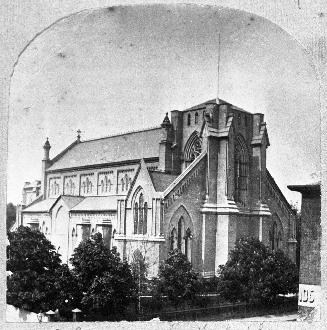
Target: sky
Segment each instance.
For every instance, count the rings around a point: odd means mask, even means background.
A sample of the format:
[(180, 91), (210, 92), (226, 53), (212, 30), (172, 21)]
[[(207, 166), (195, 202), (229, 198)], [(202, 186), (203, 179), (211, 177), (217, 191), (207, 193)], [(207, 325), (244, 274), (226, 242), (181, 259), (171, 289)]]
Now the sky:
[(299, 202), (301, 194), (287, 190), (287, 185), (307, 183), (318, 179), (320, 170), (320, 121), (318, 89), (313, 67), (304, 51), (287, 33), (263, 18), (239, 11), (206, 6), (180, 5), (153, 5), (148, 6), (114, 7), (83, 11), (58, 22), (35, 38), (21, 55), (14, 69), (10, 90), (8, 165), (8, 202), (19, 203), (24, 182), (41, 178), (41, 161), (43, 157), (43, 144), (48, 136), (51, 145), (50, 156), (52, 158), (76, 139), (78, 129), (82, 130), (82, 140), (133, 130), (157, 126), (162, 122), (165, 113), (175, 109), (181, 110), (217, 97), (217, 58), (220, 51), (219, 97), (249, 112), (264, 113), (271, 145), (267, 152), (267, 167), (284, 194), (289, 201)]

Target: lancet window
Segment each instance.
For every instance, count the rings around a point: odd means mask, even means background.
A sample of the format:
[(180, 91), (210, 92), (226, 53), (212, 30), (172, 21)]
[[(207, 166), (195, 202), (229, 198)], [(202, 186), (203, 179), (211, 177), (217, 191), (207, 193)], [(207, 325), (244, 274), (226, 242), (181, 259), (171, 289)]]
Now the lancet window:
[(50, 179), (50, 195), (53, 196), (58, 195), (60, 191), (60, 186), (58, 182), (57, 183), (56, 179), (52, 179), (51, 181)]
[(195, 114), (195, 124), (198, 124), (198, 118), (199, 116), (197, 111)]
[(135, 201), (134, 206), (134, 234), (141, 234), (145, 235), (147, 232), (147, 222), (148, 210), (148, 206), (147, 202), (144, 202), (144, 198), (143, 193), (140, 193), (140, 194), (137, 200)]
[(279, 229), (276, 221), (274, 221), (269, 232), (270, 246), (271, 250), (276, 250), (281, 248), (282, 246), (282, 242), (283, 238), (282, 231)]
[(74, 195), (75, 191), (75, 185), (72, 179), (70, 179), (66, 182), (65, 189), (65, 194), (68, 195)]
[(246, 145), (243, 138), (239, 137), (236, 141), (235, 147), (234, 160), (234, 169), (235, 173), (234, 180), (234, 201), (244, 206), (247, 204), (248, 195), (249, 173), (249, 157)]
[(121, 187), (122, 191), (128, 191), (131, 185), (131, 179), (128, 175), (127, 172), (121, 179)]
[(111, 191), (112, 184), (110, 179), (109, 179), (107, 175), (105, 175), (105, 176), (101, 181), (100, 185), (101, 189), (101, 193), (106, 193)]
[(185, 254), (189, 261), (191, 261), (191, 246), (192, 234), (190, 228), (185, 229), (185, 225), (184, 218), (182, 217), (181, 216), (177, 224), (177, 230), (175, 227), (171, 230), (170, 235), (170, 248), (171, 250), (175, 249), (179, 249), (181, 252)]

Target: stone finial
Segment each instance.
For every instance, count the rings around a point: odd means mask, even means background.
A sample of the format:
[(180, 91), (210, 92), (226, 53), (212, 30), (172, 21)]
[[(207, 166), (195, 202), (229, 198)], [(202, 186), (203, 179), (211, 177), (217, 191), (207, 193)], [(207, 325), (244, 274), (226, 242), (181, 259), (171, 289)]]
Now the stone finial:
[(47, 137), (46, 141), (43, 147), (44, 151), (44, 159), (42, 160), (49, 160), (49, 153), (51, 146), (49, 142), (48, 137)]
[(81, 131), (79, 128), (77, 131), (77, 141), (80, 142), (81, 135)]
[(168, 116), (168, 112), (167, 112), (163, 121), (161, 125), (161, 127), (166, 128), (170, 126), (171, 124)]
[(51, 147), (50, 143), (49, 142), (48, 138), (47, 136), (46, 141), (43, 147), (45, 149), (50, 149)]

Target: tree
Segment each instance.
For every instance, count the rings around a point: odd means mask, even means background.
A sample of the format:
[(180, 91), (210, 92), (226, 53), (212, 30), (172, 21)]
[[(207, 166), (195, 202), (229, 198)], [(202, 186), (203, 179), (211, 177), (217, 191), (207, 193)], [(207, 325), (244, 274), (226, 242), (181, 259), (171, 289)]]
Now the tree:
[(230, 301), (259, 301), (263, 303), (273, 303), (279, 294), (293, 293), (297, 292), (298, 282), (298, 271), (296, 266), (281, 250), (271, 251), (262, 243), (258, 239), (250, 238), (241, 238), (236, 243), (235, 247), (230, 253), (230, 257), (226, 264), (219, 267), (219, 273), (218, 292), (226, 299)]
[(20, 226), (15, 232), (9, 232), (8, 235), (9, 244), (7, 248), (7, 270), (12, 273), (7, 279), (7, 303), (32, 311), (39, 312), (41, 308), (43, 311), (55, 307), (54, 303), (60, 295), (55, 285), (58, 280), (56, 275), (61, 268), (61, 263), (60, 256), (55, 250), (54, 246), (45, 237), (39, 230), (33, 231), (29, 228)]
[(145, 258), (139, 250), (136, 250), (133, 255), (131, 265), (131, 269), (132, 273), (135, 283), (137, 283), (138, 290), (138, 294), (140, 294), (146, 292), (147, 288), (147, 282), (148, 264), (145, 259)]
[(11, 230), (10, 229), (14, 224), (16, 220), (16, 206), (12, 203), (11, 202), (7, 204), (6, 217), (6, 223), (7, 231)]
[(105, 316), (109, 319), (117, 319), (124, 313), (129, 303), (133, 301), (135, 297), (135, 284), (130, 267), (126, 262), (121, 261), (119, 254), (115, 247), (111, 250), (104, 244), (101, 233), (97, 233), (90, 238), (81, 242), (79, 246), (75, 249), (74, 253), (70, 261), (73, 266), (73, 270), (80, 286), (80, 290), (84, 295), (81, 301), (82, 307), (89, 312), (89, 316), (94, 318), (100, 314)]
[(199, 283), (198, 276), (192, 268), (192, 266), (185, 255), (180, 251), (180, 250), (176, 249), (168, 252), (168, 257), (159, 267), (159, 271), (157, 283), (157, 289), (161, 294), (169, 296), (167, 297), (173, 304), (176, 308), (179, 303), (193, 300), (198, 290)]

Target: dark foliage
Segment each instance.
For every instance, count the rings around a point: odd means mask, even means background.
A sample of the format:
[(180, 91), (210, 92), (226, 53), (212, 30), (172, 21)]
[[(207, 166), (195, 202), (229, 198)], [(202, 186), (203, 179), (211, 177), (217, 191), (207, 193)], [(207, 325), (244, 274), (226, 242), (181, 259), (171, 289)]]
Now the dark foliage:
[(196, 294), (199, 290), (199, 283), (198, 276), (192, 268), (192, 264), (188, 261), (186, 256), (177, 249), (169, 252), (168, 257), (159, 267), (159, 272), (157, 282), (156, 284), (157, 292), (162, 295), (166, 295), (175, 307), (182, 303), (191, 301), (195, 299)]
[(105, 246), (101, 234), (97, 233), (89, 239), (84, 241), (76, 248), (70, 261), (74, 268), (73, 270), (79, 284), (80, 290), (83, 294), (81, 302), (83, 310), (88, 313), (89, 319), (96, 319), (101, 315), (108, 319), (120, 319), (126, 310), (129, 304), (134, 301), (136, 289), (135, 284), (130, 267), (126, 262), (121, 261), (119, 254), (114, 247), (112, 250)]
[(147, 278), (148, 269), (148, 265), (146, 261), (144, 256), (137, 250), (138, 253), (134, 253), (131, 264), (131, 269), (133, 277), (134, 280), (137, 286), (137, 291), (139, 295), (142, 294), (148, 294), (149, 292), (150, 281)]
[(271, 251), (257, 239), (251, 238), (243, 238), (238, 240), (235, 247), (230, 254), (230, 258), (224, 266), (220, 266), (219, 273), (220, 274), (218, 288), (219, 293), (226, 299), (232, 302), (239, 301), (253, 302), (258, 301), (267, 304), (275, 303), (278, 294), (297, 293), (298, 281), (298, 272), (297, 268), (287, 256), (280, 250), (274, 252)]
[(12, 203), (11, 202), (7, 204), (6, 215), (6, 224), (7, 230), (8, 232), (13, 225), (14, 225), (16, 218), (16, 206)]
[(68, 303), (73, 301), (73, 299), (77, 300), (78, 291), (75, 285), (76, 281), (66, 265), (61, 265), (60, 256), (55, 250), (54, 246), (49, 242), (41, 232), (37, 231), (33, 231), (27, 227), (19, 227), (16, 232), (8, 232), (9, 245), (7, 248), (8, 261), (7, 259), (7, 269), (13, 273), (7, 277), (7, 302), (15, 306), (31, 311), (38, 312), (41, 310), (46, 311), (50, 309), (59, 309), (66, 305), (63, 303), (67, 300), (66, 306), (72, 307)]

